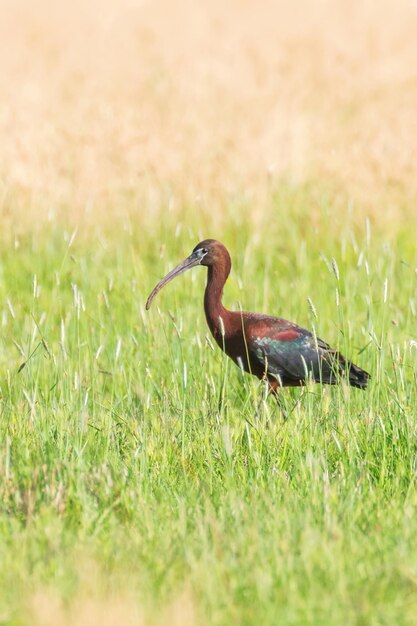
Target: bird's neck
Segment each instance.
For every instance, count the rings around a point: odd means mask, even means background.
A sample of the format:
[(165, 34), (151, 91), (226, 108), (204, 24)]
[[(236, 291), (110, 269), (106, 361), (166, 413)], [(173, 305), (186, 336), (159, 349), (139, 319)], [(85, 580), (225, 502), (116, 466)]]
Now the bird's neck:
[(213, 336), (220, 346), (223, 342), (224, 336), (227, 331), (227, 318), (229, 313), (222, 303), (223, 288), (230, 271), (230, 263), (208, 266), (207, 282), (204, 297), (204, 305), (207, 323)]

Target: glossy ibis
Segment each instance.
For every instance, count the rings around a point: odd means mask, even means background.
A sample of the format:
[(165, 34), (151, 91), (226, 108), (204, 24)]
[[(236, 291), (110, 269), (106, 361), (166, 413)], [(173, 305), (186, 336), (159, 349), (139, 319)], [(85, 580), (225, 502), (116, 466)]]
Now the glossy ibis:
[(228, 311), (222, 304), (223, 288), (231, 269), (231, 260), (227, 248), (217, 240), (208, 239), (199, 243), (188, 257), (162, 279), (153, 290), (146, 303), (146, 309), (150, 308), (152, 301), (158, 292), (170, 281), (190, 268), (200, 265), (207, 266), (208, 270), (207, 283), (204, 296), (204, 306), (207, 323), (214, 338), (221, 349), (243, 370), (268, 381), (270, 390), (276, 395), (279, 387), (304, 385), (308, 381), (336, 384), (342, 379), (354, 387), (365, 389), (370, 375), (307, 330), (287, 320), (266, 315), (237, 311)]

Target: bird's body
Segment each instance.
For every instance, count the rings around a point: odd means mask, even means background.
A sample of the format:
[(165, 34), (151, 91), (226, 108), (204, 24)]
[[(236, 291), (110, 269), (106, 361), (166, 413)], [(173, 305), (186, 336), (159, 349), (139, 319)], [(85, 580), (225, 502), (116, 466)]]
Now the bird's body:
[(268, 381), (271, 391), (276, 392), (280, 387), (304, 385), (308, 381), (336, 384), (342, 378), (352, 386), (365, 389), (369, 378), (369, 374), (345, 358), (323, 341), (317, 338), (307, 330), (284, 319), (261, 314), (227, 310), (222, 303), (223, 288), (231, 269), (230, 255), (227, 250), (220, 242), (213, 240), (205, 240), (198, 244), (191, 255), (164, 278), (154, 289), (147, 302), (146, 308), (149, 308), (153, 298), (160, 289), (177, 275), (196, 265), (206, 265), (208, 269), (207, 283), (204, 298), (204, 305), (207, 322), (213, 336), (220, 348), (243, 370)]

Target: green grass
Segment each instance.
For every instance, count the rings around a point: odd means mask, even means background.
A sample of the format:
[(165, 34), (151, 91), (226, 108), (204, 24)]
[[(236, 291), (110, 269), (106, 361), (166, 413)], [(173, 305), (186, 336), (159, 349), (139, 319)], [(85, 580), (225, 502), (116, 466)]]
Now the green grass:
[[(282, 190), (272, 199), (268, 214), (254, 225), (248, 206), (229, 205), (220, 230), (209, 216), (202, 218), (185, 208), (180, 226), (172, 215), (145, 231), (144, 223), (126, 220), (111, 229), (66, 230), (58, 225), (38, 226), (32, 235), (3, 230), (0, 269), (1, 334), (0, 505), (0, 624), (82, 623), (83, 605), (92, 597), (97, 607), (129, 606), (139, 623), (163, 623), (174, 606), (179, 623), (221, 625), (401, 625), (417, 623), (417, 344), (417, 290), (415, 230), (405, 223), (386, 233), (333, 210), (324, 200), (311, 217), (307, 192)], [(227, 306), (279, 315), (310, 327), (373, 374), (368, 391), (316, 387), (282, 393), (291, 418), (284, 422), (271, 399), (260, 420), (254, 416), (263, 385), (240, 372), (209, 340), (202, 305), (205, 271), (197, 267), (161, 292), (150, 312), (143, 311), (147, 294), (165, 271), (188, 254), (200, 237), (218, 237), (229, 247), (234, 265), (224, 298)], [(54, 618), (46, 616), (38, 597), (58, 608)]]

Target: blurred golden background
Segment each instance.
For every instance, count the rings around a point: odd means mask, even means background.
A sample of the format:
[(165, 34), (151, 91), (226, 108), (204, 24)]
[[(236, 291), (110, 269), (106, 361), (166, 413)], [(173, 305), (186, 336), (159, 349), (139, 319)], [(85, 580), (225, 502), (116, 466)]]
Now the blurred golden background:
[(174, 207), (197, 202), (207, 211), (219, 210), (228, 198), (244, 193), (255, 211), (261, 211), (274, 183), (318, 185), (355, 206), (357, 210), (404, 220), (417, 213), (417, 2), (409, 0), (357, 1), (337, 0), (251, 1), (93, 0), (88, 1), (2, 0), (0, 27), (0, 172), (3, 214), (44, 216), (53, 211), (79, 217), (88, 210), (95, 215), (117, 214), (131, 193), (139, 200), (134, 211), (156, 211), (168, 203)]

